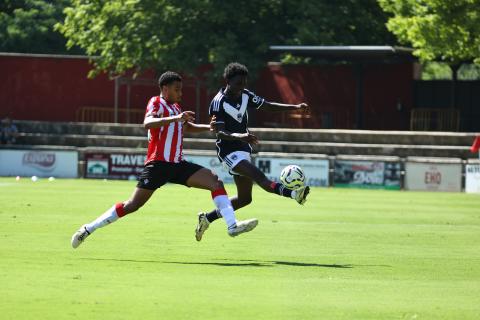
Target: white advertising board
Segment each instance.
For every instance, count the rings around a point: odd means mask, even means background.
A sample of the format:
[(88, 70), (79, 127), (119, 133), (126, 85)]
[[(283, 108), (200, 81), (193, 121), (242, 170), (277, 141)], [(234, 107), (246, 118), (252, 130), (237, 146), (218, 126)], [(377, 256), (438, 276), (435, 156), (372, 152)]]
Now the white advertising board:
[(461, 186), (462, 168), (460, 163), (445, 164), (439, 163), (430, 163), (408, 162), (406, 164), (405, 189), (410, 190), (441, 191), (461, 192)]
[(470, 193), (480, 193), (480, 164), (467, 164), (466, 167), (466, 179), (465, 192)]
[(221, 180), (225, 183), (234, 183), (233, 178), (223, 166), (219, 160), (216, 156), (206, 156), (190, 155), (186, 155), (185, 160), (198, 164), (202, 166), (215, 172)]
[(40, 151), (32, 150), (0, 150), (0, 176), (30, 176), (47, 177), (76, 178), (78, 175), (78, 153), (75, 151), (54, 151), (44, 150)]
[(278, 182), (282, 169), (287, 166), (292, 164), (300, 166), (303, 169), (306, 176), (306, 184), (310, 186), (316, 186), (327, 187), (329, 184), (329, 161), (325, 159), (306, 159), (282, 158), (258, 157), (255, 162), (257, 167), (270, 179)]

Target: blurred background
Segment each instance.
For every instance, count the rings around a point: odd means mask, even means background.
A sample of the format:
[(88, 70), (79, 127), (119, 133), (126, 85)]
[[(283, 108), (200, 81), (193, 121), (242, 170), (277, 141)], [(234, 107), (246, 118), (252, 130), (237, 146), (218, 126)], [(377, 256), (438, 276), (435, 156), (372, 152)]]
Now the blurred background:
[[(197, 111), (198, 121), (206, 122), (208, 103), (222, 82), (221, 75), (227, 62), (238, 61), (248, 66), (251, 74), (251, 89), (268, 99), (289, 102), (307, 101), (313, 108), (311, 116), (258, 114), (253, 124), (260, 127), (294, 127), (332, 129), (479, 131), (480, 105), (480, 66), (474, 62), (478, 57), (478, 17), (469, 15), (476, 7), (467, 0), (440, 6), (441, 1), (422, 1), (431, 12), (417, 11), (419, 4), (411, 4), (407, 1), (243, 1), (237, 4), (220, 1), (88, 1), (4, 0), (0, 5), (0, 67), (2, 74), (0, 93), (1, 115), (20, 120), (64, 121), (99, 121), (137, 123), (142, 119), (145, 106), (150, 96), (158, 94), (156, 79), (164, 70), (176, 70), (187, 77), (184, 99), (184, 108)], [(428, 21), (427, 16), (433, 13), (435, 21)]]
[[(250, 89), (269, 100), (290, 103), (307, 102), (311, 107), (311, 114), (250, 112), (250, 126), (255, 127), (263, 142), (255, 151), (259, 154), (274, 153), (303, 158), (308, 154), (330, 159), (330, 186), (334, 181), (335, 156), (395, 157), (392, 161), (400, 163), (398, 171), (404, 175), (408, 157), (453, 159), (463, 165), (477, 158), (476, 149), (469, 150), (480, 128), (480, 1), (469, 1), (345, 0), (338, 1), (272, 0), (230, 2), (210, 0), (162, 1), (8, 0), (0, 2), (0, 116), (6, 131), (2, 148), (22, 148), (26, 150), (73, 148), (79, 156), (79, 176), (85, 176), (87, 153), (102, 151), (143, 153), (146, 146), (145, 133), (141, 126), (147, 101), (159, 92), (157, 81), (159, 75), (166, 70), (174, 70), (185, 76), (183, 109), (196, 111), (196, 122), (207, 123), (209, 102), (223, 83), (222, 74), (225, 64), (237, 60), (250, 69)], [(186, 152), (213, 152), (213, 138), (205, 135), (185, 139)], [(462, 166), (460, 179), (465, 179), (466, 167)]]

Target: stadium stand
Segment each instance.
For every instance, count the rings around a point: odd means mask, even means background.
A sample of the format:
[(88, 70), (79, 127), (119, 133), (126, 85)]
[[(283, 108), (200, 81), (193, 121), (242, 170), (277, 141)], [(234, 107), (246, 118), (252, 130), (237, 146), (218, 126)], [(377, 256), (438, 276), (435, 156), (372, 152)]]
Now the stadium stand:
[[(341, 155), (392, 156), (403, 157), (415, 156), (420, 157), (444, 157), (466, 159), (474, 157), (469, 150), (470, 145), (475, 137), (475, 133), (429, 132), (400, 131), (337, 130), (333, 129), (289, 129), (267, 128), (255, 128), (251, 131), (258, 136), (261, 142), (256, 148), (258, 153), (269, 152), (279, 153)], [(146, 131), (141, 125), (101, 123), (53, 122), (30, 121), (16, 121), (19, 130), (18, 145), (27, 146), (65, 146), (78, 148), (81, 158), (83, 152), (96, 148), (107, 149), (129, 149), (137, 152), (146, 147)], [(214, 152), (214, 144), (215, 140), (213, 134), (206, 133), (193, 136), (187, 134), (184, 143), (184, 149), (202, 152)]]

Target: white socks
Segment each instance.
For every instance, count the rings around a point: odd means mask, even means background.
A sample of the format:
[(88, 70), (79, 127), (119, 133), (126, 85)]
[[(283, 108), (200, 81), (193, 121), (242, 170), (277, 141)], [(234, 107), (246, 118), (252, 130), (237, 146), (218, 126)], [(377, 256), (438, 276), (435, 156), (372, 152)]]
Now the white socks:
[(96, 219), (90, 223), (85, 225), (87, 229), (90, 233), (94, 232), (97, 229), (103, 227), (108, 224), (115, 222), (120, 217), (124, 215), (123, 212), (123, 204), (120, 203), (115, 205), (109, 209), (104, 213)]
[(228, 228), (232, 228), (232, 227), (236, 226), (236, 221), (233, 208), (230, 200), (226, 194), (226, 192), (223, 193), (225, 194), (219, 194), (216, 192), (212, 192), (212, 197), (215, 204), (226, 223)]

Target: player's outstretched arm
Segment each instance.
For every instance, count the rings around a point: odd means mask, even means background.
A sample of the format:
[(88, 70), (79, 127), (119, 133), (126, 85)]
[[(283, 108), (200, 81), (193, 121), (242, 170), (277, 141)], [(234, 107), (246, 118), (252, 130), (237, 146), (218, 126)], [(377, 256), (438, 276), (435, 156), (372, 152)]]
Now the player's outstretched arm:
[(181, 114), (173, 116), (167, 117), (156, 118), (152, 116), (147, 116), (144, 121), (144, 125), (145, 129), (158, 128), (165, 126), (173, 122), (194, 122), (195, 120), (194, 115), (195, 117), (195, 113), (191, 111), (185, 111), (181, 113)]
[(184, 127), (185, 132), (198, 133), (202, 132), (211, 131), (211, 126), (206, 124), (197, 124), (190, 122), (185, 122)]
[(296, 104), (286, 104), (274, 102), (271, 102), (265, 101), (261, 109), (263, 110), (270, 111), (278, 112), (285, 111), (293, 111), (300, 110), (306, 113), (309, 112), (309, 108), (308, 104), (304, 103)]

